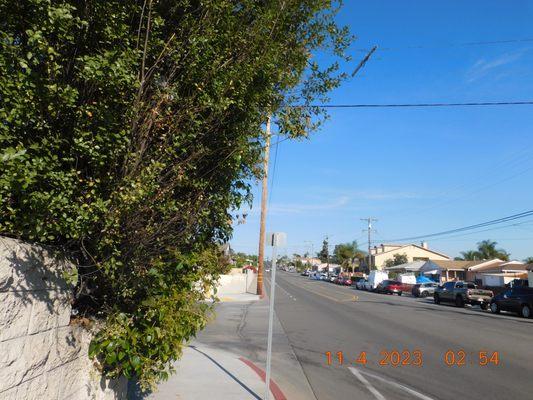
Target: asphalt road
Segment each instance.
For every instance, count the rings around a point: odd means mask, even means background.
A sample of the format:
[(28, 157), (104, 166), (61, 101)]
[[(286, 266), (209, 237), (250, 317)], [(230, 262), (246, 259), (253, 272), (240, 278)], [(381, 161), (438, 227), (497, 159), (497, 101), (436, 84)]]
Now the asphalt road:
[[(320, 400), (367, 399), (463, 399), (467, 400), (510, 399), (533, 399), (533, 319), (525, 320), (510, 314), (493, 315), (476, 307), (457, 308), (452, 305), (434, 305), (431, 299), (420, 299), (370, 293), (305, 278), (293, 273), (278, 272), (277, 277), (275, 310), (282, 326), (310, 384), (316, 398)], [(362, 351), (366, 353), (366, 364), (356, 362)], [(488, 361), (479, 355), (483, 352), (493, 360), (483, 367), (479, 364)], [(328, 364), (327, 352), (331, 352), (331, 365)], [(342, 365), (338, 359), (338, 352), (342, 352)], [(449, 367), (445, 361), (446, 353), (448, 357)]]

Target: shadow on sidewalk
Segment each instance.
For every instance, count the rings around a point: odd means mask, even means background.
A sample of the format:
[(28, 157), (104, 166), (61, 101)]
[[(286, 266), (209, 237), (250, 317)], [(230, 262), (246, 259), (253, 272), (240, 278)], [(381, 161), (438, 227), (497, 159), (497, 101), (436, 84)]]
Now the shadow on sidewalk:
[[(204, 352), (196, 348), (195, 346), (189, 345), (188, 347), (203, 355), (237, 383), (244, 389), (251, 394), (254, 398), (258, 400), (262, 400), (262, 398), (256, 393), (241, 381), (234, 375), (213, 358)], [(140, 400), (147, 399), (153, 392), (142, 392), (137, 382), (135, 381), (130, 381), (128, 385), (128, 400)]]

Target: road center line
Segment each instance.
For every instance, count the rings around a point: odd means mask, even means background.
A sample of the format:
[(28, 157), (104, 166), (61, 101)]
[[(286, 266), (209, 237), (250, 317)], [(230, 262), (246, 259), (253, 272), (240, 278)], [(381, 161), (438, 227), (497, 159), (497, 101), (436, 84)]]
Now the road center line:
[[(295, 301), (296, 301), (296, 298), (292, 295), (277, 282), (276, 283), (276, 287), (277, 287), (283, 291), (288, 297)], [(269, 285), (271, 285), (271, 280), (268, 278), (265, 279), (267, 280)]]
[(349, 369), (365, 386), (378, 400), (386, 400), (384, 396), (371, 384), (368, 381), (356, 368), (350, 367), (349, 368)]
[(353, 295), (349, 298), (339, 299), (332, 296), (327, 295), (318, 291), (313, 290), (309, 289), (309, 285), (299, 285), (292, 282), (284, 281), (287, 283), (294, 286), (307, 291), (314, 294), (328, 299), (339, 303), (340, 302), (350, 301), (353, 300)]
[(365, 371), (359, 371), (352, 367), (348, 368), (355, 374), (354, 370), (360, 374), (364, 374), (373, 378), (381, 381), (386, 383), (390, 385), (401, 389), (407, 392), (420, 399), (425, 400), (434, 400), (434, 399), (406, 386), (391, 380), (369, 372)]

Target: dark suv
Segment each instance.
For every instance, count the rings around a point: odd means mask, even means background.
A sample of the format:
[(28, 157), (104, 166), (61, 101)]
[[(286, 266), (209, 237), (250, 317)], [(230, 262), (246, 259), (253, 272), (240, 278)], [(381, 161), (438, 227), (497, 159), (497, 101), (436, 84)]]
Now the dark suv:
[(412, 288), (411, 292), (414, 297), (427, 297), (430, 295), (432, 296), (435, 291), (435, 288), (439, 285), (436, 283), (422, 283), (418, 284), (415, 284)]
[(521, 286), (516, 286), (510, 289), (509, 289), (504, 292), (497, 295), (493, 298), (490, 304), (490, 308), (493, 313), (498, 313), (501, 311), (508, 311), (515, 312), (519, 315), (525, 318), (529, 318), (532, 316), (533, 304), (533, 288)]

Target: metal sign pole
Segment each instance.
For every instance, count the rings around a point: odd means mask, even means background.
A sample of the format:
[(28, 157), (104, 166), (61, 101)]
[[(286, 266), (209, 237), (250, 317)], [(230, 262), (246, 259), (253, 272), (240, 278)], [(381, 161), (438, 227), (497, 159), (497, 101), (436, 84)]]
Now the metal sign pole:
[(277, 244), (274, 234), (271, 242), (273, 246), (272, 253), (271, 278), (270, 298), (268, 334), (267, 345), (266, 372), (266, 377), (265, 382), (266, 383), (264, 400), (269, 400), (270, 394), (271, 359), (272, 345), (273, 324), (274, 306), (275, 288), (276, 282), (275, 280), (276, 276), (276, 272)]

